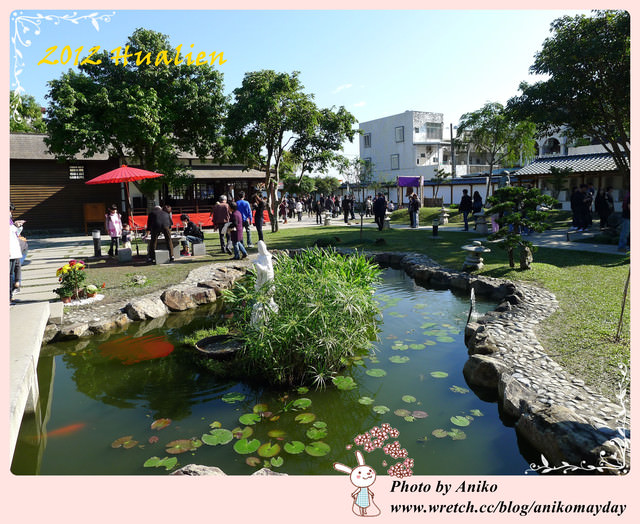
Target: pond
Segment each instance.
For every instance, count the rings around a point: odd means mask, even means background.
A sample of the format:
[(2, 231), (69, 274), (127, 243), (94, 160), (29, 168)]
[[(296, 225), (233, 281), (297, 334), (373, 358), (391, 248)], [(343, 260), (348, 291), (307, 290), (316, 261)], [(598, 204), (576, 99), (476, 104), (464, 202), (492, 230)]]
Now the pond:
[[(132, 326), (125, 331), (96, 338), (46, 346), (38, 364), (43, 424), (39, 428), (31, 416), (24, 418), (11, 472), (26, 475), (131, 475), (160, 474), (190, 463), (217, 466), (230, 475), (248, 475), (266, 463), (276, 471), (291, 474), (338, 474), (331, 468), (334, 461), (353, 463), (354, 438), (386, 423), (400, 432), (396, 439), (414, 461), (413, 475), (470, 474), (523, 474), (528, 466), (528, 450), (518, 442), (514, 429), (501, 421), (495, 402), (471, 391), (461, 372), (468, 357), (463, 338), (469, 309), (468, 297), (458, 297), (450, 291), (419, 288), (403, 271), (387, 269), (376, 293), (383, 317), (374, 355), (357, 360), (336, 379), (342, 389), (271, 391), (241, 383), (217, 379), (199, 365), (195, 350), (180, 341), (201, 327), (211, 327), (213, 310), (204, 308)], [(367, 462), (383, 475), (396, 462), (380, 449), (365, 454)], [(495, 305), (477, 301), (478, 312), (490, 310)]]

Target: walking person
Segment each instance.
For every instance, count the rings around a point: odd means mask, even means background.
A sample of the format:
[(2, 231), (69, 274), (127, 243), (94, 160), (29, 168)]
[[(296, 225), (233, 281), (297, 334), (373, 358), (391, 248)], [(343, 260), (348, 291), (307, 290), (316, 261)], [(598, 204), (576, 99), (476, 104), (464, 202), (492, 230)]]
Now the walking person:
[(344, 218), (344, 222), (347, 223), (349, 222), (350, 212), (349, 208), (350, 204), (350, 200), (348, 196), (344, 196), (341, 201), (341, 205), (343, 213)]
[(410, 217), (410, 228), (419, 228), (419, 210), (421, 206), (417, 194), (413, 193), (410, 198), (408, 206), (408, 209)]
[(123, 228), (121, 218), (116, 204), (113, 204), (110, 208), (108, 213), (105, 216), (105, 229), (110, 238), (110, 245), (108, 253), (108, 257), (118, 256), (118, 245), (122, 234)]
[(317, 200), (313, 202), (313, 207), (315, 212), (316, 218), (316, 224), (318, 225), (322, 225), (323, 201), (321, 200)]
[(19, 235), (23, 221), (18, 221), (14, 222), (12, 218), (12, 213), (15, 208), (10, 202), (9, 240), (9, 270), (10, 302), (12, 304), (14, 293), (20, 290), (21, 270), (21, 259), (23, 258), (23, 254), (19, 239)]
[(302, 221), (303, 206), (301, 198), (296, 201), (295, 208), (295, 209), (297, 216), (298, 222)]
[(243, 222), (244, 220), (236, 202), (230, 202), (231, 218), (231, 222), (235, 228), (235, 230), (231, 232), (231, 239), (233, 243), (234, 255), (233, 259), (236, 260), (247, 257), (247, 252), (243, 243)]
[(367, 197), (365, 201), (365, 216), (367, 217), (371, 217), (372, 215), (373, 202), (371, 196), (367, 196)]
[(382, 193), (378, 193), (378, 197), (376, 199), (373, 203), (373, 209), (375, 222), (378, 226), (378, 230), (383, 231), (385, 215), (387, 210), (387, 203), (385, 198)]
[(252, 214), (251, 207), (249, 203), (245, 200), (245, 192), (241, 191), (239, 194), (239, 199), (237, 200), (237, 204), (238, 210), (241, 214), (243, 219), (243, 227), (246, 232), (247, 236), (247, 247), (252, 248), (254, 247), (251, 241), (251, 236)]
[(170, 229), (172, 225), (172, 220), (169, 206), (162, 207), (158, 205), (148, 214), (146, 230), (150, 233), (150, 238), (148, 248), (147, 262), (151, 263), (155, 263), (156, 259), (155, 253), (157, 245), (157, 241), (160, 234), (163, 234), (167, 247), (170, 262), (174, 262), (173, 246)]
[(225, 195), (221, 195), (218, 202), (214, 206), (211, 215), (214, 228), (219, 232), (221, 251), (231, 254), (231, 250), (227, 247), (229, 236), (226, 232), (223, 231), (224, 226), (230, 221), (231, 212)]
[(257, 193), (253, 196), (252, 206), (254, 213), (254, 224), (258, 233), (259, 241), (264, 241), (263, 233), (264, 213), (266, 205), (265, 200), (261, 194)]
[(473, 205), (472, 198), (468, 194), (468, 189), (462, 189), (463, 194), (459, 206), (459, 210), (463, 213), (464, 227), (464, 231), (469, 231), (468, 222), (469, 213), (473, 210)]

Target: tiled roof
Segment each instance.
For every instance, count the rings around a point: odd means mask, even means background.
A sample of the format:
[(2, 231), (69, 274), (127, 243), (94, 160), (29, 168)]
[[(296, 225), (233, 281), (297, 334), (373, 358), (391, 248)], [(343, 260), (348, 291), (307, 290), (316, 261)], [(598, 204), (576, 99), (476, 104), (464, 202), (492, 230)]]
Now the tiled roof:
[[(55, 156), (48, 152), (44, 139), (47, 135), (43, 134), (10, 133), (10, 159), (33, 160), (54, 160)], [(80, 154), (76, 155), (74, 158), (86, 160), (106, 160), (110, 157), (106, 154), (98, 154), (86, 159)]]
[(560, 169), (569, 168), (576, 173), (618, 171), (612, 156), (608, 153), (544, 157), (536, 159), (535, 161), (516, 172), (517, 176), (526, 175), (536, 175), (551, 174), (550, 168), (555, 167)]

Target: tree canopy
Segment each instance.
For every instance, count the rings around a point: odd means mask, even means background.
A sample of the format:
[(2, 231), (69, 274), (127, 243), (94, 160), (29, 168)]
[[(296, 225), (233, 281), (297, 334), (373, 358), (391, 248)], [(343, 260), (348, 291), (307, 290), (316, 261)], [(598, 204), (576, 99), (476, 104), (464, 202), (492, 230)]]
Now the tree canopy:
[(178, 161), (179, 152), (191, 152), (202, 158), (209, 155), (220, 157), (223, 151), (223, 129), (227, 100), (223, 93), (223, 74), (209, 65), (193, 65), (147, 61), (143, 58), (149, 53), (152, 58), (166, 50), (171, 57), (177, 54), (166, 35), (145, 29), (137, 29), (127, 40), (128, 52), (132, 54), (127, 64), (116, 63), (106, 51), (92, 56), (92, 62), (78, 66), (79, 72), (70, 69), (58, 79), (49, 82), (50, 90), (47, 96), (49, 103), (46, 120), (49, 137), (45, 140), (51, 152), (59, 158), (71, 158), (81, 151), (87, 158), (97, 153), (109, 152), (122, 158), (133, 157), (142, 168), (165, 173), (167, 183), (177, 186), (187, 183), (183, 168)]
[(548, 75), (549, 79), (531, 84), (524, 82), (520, 85), (521, 95), (511, 99), (508, 104), (509, 110), (521, 118), (528, 118), (535, 122), (542, 133), (549, 134), (561, 130), (570, 138), (592, 137), (598, 140), (612, 155), (620, 172), (628, 178), (630, 162), (630, 14), (625, 11), (595, 11), (592, 16), (579, 15), (574, 17), (565, 16), (557, 19), (551, 24), (552, 36), (545, 40), (530, 69), (530, 73)]
[(42, 109), (34, 97), (25, 93), (20, 94), (12, 90), (10, 93), (10, 132), (35, 133), (46, 133), (46, 127), (42, 113)]

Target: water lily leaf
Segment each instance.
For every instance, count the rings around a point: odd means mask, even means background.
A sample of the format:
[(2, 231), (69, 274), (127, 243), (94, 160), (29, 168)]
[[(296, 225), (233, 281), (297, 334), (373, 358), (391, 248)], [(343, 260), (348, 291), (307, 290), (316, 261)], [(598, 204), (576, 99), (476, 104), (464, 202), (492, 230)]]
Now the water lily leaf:
[(467, 426), (471, 423), (470, 422), (466, 417), (462, 416), (454, 416), (450, 418), (450, 421), (455, 425), (465, 427), (463, 426)]
[(462, 440), (466, 439), (466, 433), (463, 431), (456, 428), (452, 428), (450, 432), (448, 432), (448, 436), (449, 436), (454, 440)]
[(441, 371), (435, 371), (430, 373), (432, 377), (437, 378), (444, 378), (448, 377), (448, 373)]
[(233, 449), (239, 454), (250, 454), (256, 451), (260, 446), (260, 441), (256, 439), (249, 440), (245, 438), (239, 440), (234, 444)]
[(428, 339), (427, 339), (422, 343), (426, 346), (431, 346), (436, 345), (436, 342), (432, 340)]
[(395, 335), (391, 334), (385, 337), (385, 338), (389, 340), (393, 340), (399, 338)]
[(321, 429), (313, 427), (312, 427), (307, 430), (306, 435), (309, 439), (314, 440), (319, 440), (327, 436), (327, 430), (325, 429)]
[(311, 456), (318, 457), (324, 456), (329, 453), (331, 449), (329, 445), (321, 441), (315, 441), (305, 447), (305, 452)]
[(397, 356), (388, 357), (391, 362), (400, 364), (408, 362), (410, 360), (409, 357), (405, 356), (399, 356), (395, 355)]
[(403, 397), (402, 395), (402, 400), (407, 403), (411, 403), (416, 402), (417, 399), (414, 396), (410, 395), (404, 395)]
[(365, 405), (369, 405), (373, 404), (374, 400), (374, 399), (371, 398), (366, 396), (358, 399), (358, 402), (361, 404)]
[(179, 454), (194, 450), (202, 445), (202, 441), (198, 440), (188, 439), (178, 439), (180, 440), (175, 440), (167, 444), (166, 452), (170, 454)]
[(435, 322), (426, 322), (422, 324), (421, 324), (420, 328), (423, 329), (427, 329), (437, 325)]
[(208, 426), (213, 429), (219, 428), (223, 427), (222, 426), (221, 422), (217, 421), (214, 421)]
[(405, 417), (410, 415), (412, 413), (408, 410), (404, 409), (400, 408), (402, 409), (396, 409), (394, 412), (394, 414), (400, 417)]
[(373, 356), (372, 356), (368, 358), (371, 363), (379, 363), (380, 361), (377, 357)]
[(365, 365), (364, 361), (360, 358), (354, 359), (352, 360), (352, 364), (354, 365), (361, 366), (365, 366)]
[(269, 437), (276, 438), (282, 437), (286, 435), (286, 431), (279, 429), (273, 429), (275, 430), (271, 430), (267, 433)]
[(323, 429), (327, 428), (327, 423), (323, 421), (317, 421), (313, 423), (313, 426), (319, 429)]
[(390, 411), (390, 410), (391, 409), (386, 406), (382, 405), (378, 405), (373, 407), (373, 411), (379, 414), (384, 414)]
[(271, 417), (270, 416), (269, 421), (275, 421), (279, 420), (280, 416), (281, 415), (276, 415)]
[(443, 429), (441, 429), (440, 428), (432, 431), (432, 435), (437, 438), (444, 438), (448, 436), (448, 432)]
[(260, 458), (254, 456), (250, 456), (245, 459), (246, 464), (252, 467), (256, 467), (261, 464), (261, 459), (258, 459)]
[(167, 471), (172, 469), (177, 463), (177, 457), (165, 457), (161, 459), (157, 457), (152, 457), (143, 463), (143, 467), (165, 467)]
[(149, 443), (152, 444), (157, 443), (159, 440), (160, 439), (156, 436), (151, 436), (148, 440)]
[(414, 343), (415, 344), (410, 344), (409, 347), (414, 350), (421, 350), (425, 349), (426, 346), (424, 344), (420, 344)]
[(279, 443), (271, 444), (270, 442), (261, 445), (258, 449), (258, 453), (261, 457), (268, 458), (273, 457), (279, 453), (281, 449)]
[(338, 389), (343, 390), (349, 390), (353, 389), (358, 386), (354, 381), (352, 377), (341, 376), (337, 376), (332, 379), (334, 384)]
[(411, 422), (415, 421), (415, 418), (413, 416), (409, 415), (404, 417), (403, 417), (405, 421)]
[(304, 394), (308, 393), (309, 389), (308, 387), (302, 386), (298, 388), (297, 389), (298, 394)]
[(259, 414), (255, 413), (247, 413), (249, 414), (244, 414), (238, 419), (241, 424), (247, 425), (251, 425), (255, 424), (261, 420), (261, 416)]
[(284, 461), (283, 457), (279, 456), (281, 457), (277, 457), (271, 458), (271, 465), (274, 467), (280, 467), (283, 465)]
[(298, 454), (305, 450), (305, 445), (303, 442), (299, 441), (291, 441), (293, 442), (288, 442), (284, 444), (284, 449), (287, 453), (292, 454)]
[(390, 348), (393, 350), (403, 351), (409, 349), (409, 346), (406, 344), (400, 343), (396, 343)]
[(293, 406), (294, 407), (298, 409), (304, 409), (310, 406), (311, 406), (312, 402), (310, 399), (302, 397), (294, 401)]
[(449, 336), (437, 336), (436, 339), (438, 342), (445, 343), (450, 343), (455, 341), (455, 339)]
[(112, 448), (119, 448), (121, 447), (125, 449), (130, 449), (134, 447), (138, 444), (138, 441), (134, 440), (132, 436), (126, 436), (116, 439), (111, 445)]
[(297, 415), (294, 420), (302, 424), (307, 424), (312, 422), (316, 419), (316, 415), (312, 413), (302, 413), (298, 415)]
[(206, 444), (212, 446), (220, 445), (224, 445), (230, 442), (234, 438), (234, 434), (230, 431), (226, 429), (214, 429), (208, 434), (202, 435), (201, 440)]
[(414, 418), (416, 418), (420, 419), (428, 417), (428, 416), (427, 412), (418, 410), (416, 410), (411, 413)]
[(261, 414), (267, 411), (268, 407), (266, 404), (262, 403), (257, 403), (253, 408), (253, 413), (256, 414)]
[(165, 428), (171, 424), (171, 419), (167, 418), (163, 418), (153, 421), (150, 428), (153, 430), (160, 430)]
[(251, 436), (254, 432), (253, 428), (249, 426), (247, 426), (243, 428), (237, 427), (232, 430), (232, 431), (234, 438), (238, 439), (247, 438)]
[(243, 400), (247, 397), (243, 394), (238, 392), (229, 392), (220, 397), (223, 402), (232, 404)]
[(429, 440), (427, 436), (423, 436), (416, 439), (416, 442), (421, 443), (425, 443)]
[(387, 375), (387, 373), (384, 369), (378, 368), (374, 368), (366, 370), (366, 374), (372, 377), (382, 377), (386, 375)]
[(470, 421), (474, 420), (474, 417), (470, 415), (466, 415), (466, 418)]
[(465, 388), (454, 385), (449, 388), (452, 392), (463, 394), (465, 394), (469, 392), (469, 390)]
[(388, 314), (391, 316), (393, 316), (399, 318), (404, 318), (408, 315), (404, 314), (403, 314), (393, 311)]
[(483, 414), (480, 410), (476, 409), (472, 409), (474, 410), (470, 410), (471, 415), (478, 417), (479, 416), (483, 416)]

